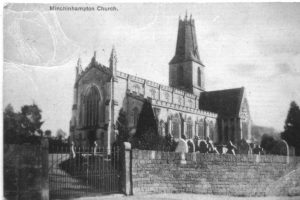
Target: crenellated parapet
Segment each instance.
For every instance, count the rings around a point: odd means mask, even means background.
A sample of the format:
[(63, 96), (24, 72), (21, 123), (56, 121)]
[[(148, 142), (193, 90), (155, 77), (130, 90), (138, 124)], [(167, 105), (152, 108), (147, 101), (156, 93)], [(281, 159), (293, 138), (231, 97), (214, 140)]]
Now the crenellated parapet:
[(143, 84), (145, 83), (145, 79), (140, 78), (132, 75), (127, 76), (129, 77), (129, 81), (130, 79), (131, 81)]
[[(213, 118), (217, 118), (217, 114), (212, 112), (207, 111), (189, 107), (172, 103), (155, 99), (151, 99), (150, 97), (150, 100), (153, 106), (158, 107), (162, 107), (171, 109), (176, 110), (182, 112), (195, 114), (207, 117)], [(127, 90), (127, 95), (140, 101), (145, 101), (145, 98), (142, 96), (144, 95), (139, 94), (134, 91)], [(148, 99), (149, 101), (149, 98)]]
[(159, 88), (160, 86), (161, 85), (157, 83), (152, 81), (146, 80), (146, 85), (156, 88)]
[(125, 79), (127, 82), (127, 91), (131, 92), (135, 92), (137, 95), (142, 96), (145, 98), (149, 98), (166, 102), (180, 106), (186, 107), (192, 109), (198, 109), (199, 107), (199, 96), (168, 86), (164, 85), (148, 80), (138, 77), (127, 74), (123, 72), (117, 71), (117, 77), (120, 78)]
[(130, 75), (125, 73), (118, 71), (116, 73), (118, 77), (125, 79), (129, 78), (127, 77)]

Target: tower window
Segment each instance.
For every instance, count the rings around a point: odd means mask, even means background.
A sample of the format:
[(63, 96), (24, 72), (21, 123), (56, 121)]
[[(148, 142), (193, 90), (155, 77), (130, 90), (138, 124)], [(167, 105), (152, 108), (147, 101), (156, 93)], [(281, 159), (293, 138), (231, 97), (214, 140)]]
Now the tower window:
[(183, 74), (184, 76), (183, 71), (184, 73), (183, 67), (184, 66), (180, 65), (177, 70), (177, 73), (178, 85), (183, 85)]
[(197, 73), (198, 86), (201, 86), (201, 71), (199, 67)]

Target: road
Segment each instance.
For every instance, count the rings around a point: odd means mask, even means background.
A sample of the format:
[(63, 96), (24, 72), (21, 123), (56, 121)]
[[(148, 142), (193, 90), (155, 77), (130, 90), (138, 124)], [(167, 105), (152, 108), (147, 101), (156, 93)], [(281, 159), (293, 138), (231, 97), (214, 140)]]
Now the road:
[(104, 196), (92, 197), (78, 198), (73, 200), (139, 200), (143, 199), (144, 200), (300, 200), (300, 196), (290, 197), (272, 197), (274, 196), (266, 197), (237, 197), (227, 196), (211, 195), (191, 194), (182, 193), (178, 194), (162, 194), (144, 195), (124, 196), (125, 195), (117, 194)]

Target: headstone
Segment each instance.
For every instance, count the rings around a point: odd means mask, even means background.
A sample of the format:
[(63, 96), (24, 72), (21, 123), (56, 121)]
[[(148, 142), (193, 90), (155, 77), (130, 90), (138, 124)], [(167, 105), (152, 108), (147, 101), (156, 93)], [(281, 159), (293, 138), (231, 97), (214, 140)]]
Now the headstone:
[(235, 154), (235, 153), (237, 149), (237, 147), (235, 145), (234, 146), (230, 140), (227, 145), (227, 149), (228, 149), (227, 153), (230, 154), (236, 155)]
[(97, 153), (97, 149), (98, 145), (96, 141), (94, 141), (94, 155), (98, 154)]
[(222, 154), (226, 154), (228, 150), (228, 149), (224, 144), (222, 147)]
[(75, 149), (74, 148), (75, 144), (72, 140), (72, 142), (71, 146), (72, 144), (71, 149), (72, 155), (71, 153), (72, 158), (75, 158), (76, 156)]
[(219, 152), (215, 146), (214, 145), (212, 141), (210, 140), (208, 144), (208, 152), (211, 153), (215, 153), (219, 154)]
[(206, 141), (202, 140), (203, 141), (200, 141), (199, 145), (199, 149), (200, 153), (207, 153), (208, 151), (208, 147)]
[(175, 150), (175, 152), (187, 153), (188, 151), (188, 146), (186, 141), (181, 138), (180, 138), (178, 142), (177, 146)]
[(239, 154), (248, 154), (249, 152), (249, 148), (250, 150), (249, 144), (243, 139), (239, 141), (237, 146), (238, 146), (237, 148), (239, 149), (237, 149)]
[(255, 144), (254, 143), (254, 147), (252, 151), (253, 154), (261, 154), (262, 153), (262, 149), (259, 145)]
[(190, 139), (187, 143), (188, 147), (188, 152), (195, 152), (195, 145), (194, 144)]

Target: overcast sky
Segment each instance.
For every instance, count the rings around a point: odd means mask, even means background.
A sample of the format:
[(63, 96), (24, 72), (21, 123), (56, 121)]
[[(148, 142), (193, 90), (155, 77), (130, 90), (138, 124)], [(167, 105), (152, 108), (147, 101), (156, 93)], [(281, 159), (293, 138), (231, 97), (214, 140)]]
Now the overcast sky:
[[(55, 132), (59, 127), (68, 132), (71, 115), (73, 88), (75, 76), (75, 65), (79, 56), (82, 58), (84, 67), (88, 64), (95, 49), (97, 53), (97, 60), (103, 64), (107, 65), (112, 45), (115, 45), (118, 57), (118, 70), (164, 84), (168, 85), (168, 63), (174, 54), (176, 42), (179, 15), (184, 16), (186, 11), (195, 19), (196, 31), (200, 55), (201, 59), (206, 66), (206, 86), (208, 91), (245, 86), (253, 122), (258, 125), (273, 127), (278, 130), (282, 130), (290, 103), (293, 99), (299, 104), (300, 98), (300, 3), (235, 3), (191, 4), (167, 4), (89, 4), (88, 6), (116, 7), (119, 11), (55, 11), (49, 11), (49, 5), (45, 4), (8, 5), (4, 10), (4, 106), (10, 103), (14, 106), (15, 110), (19, 110), (21, 105), (35, 103), (42, 109), (44, 123), (43, 130), (49, 129)], [(87, 6), (87, 4), (70, 4), (67, 6)]]

